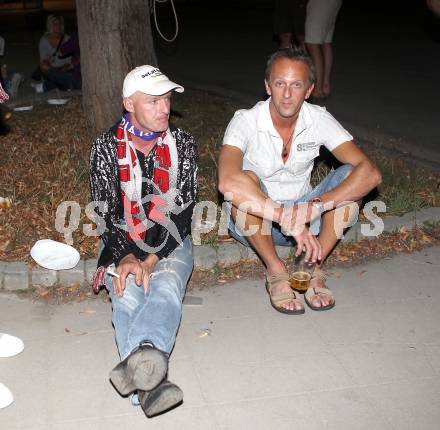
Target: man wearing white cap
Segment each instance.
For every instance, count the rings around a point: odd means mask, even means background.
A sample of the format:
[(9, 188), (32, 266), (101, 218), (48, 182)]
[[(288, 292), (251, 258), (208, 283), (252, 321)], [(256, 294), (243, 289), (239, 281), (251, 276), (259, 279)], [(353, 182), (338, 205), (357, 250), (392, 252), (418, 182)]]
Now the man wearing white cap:
[(97, 206), (96, 214), (106, 223), (101, 236), (102, 247), (94, 280), (94, 289), (105, 284), (112, 300), (112, 319), (121, 362), (110, 372), (110, 380), (121, 395), (130, 395), (133, 404), (140, 404), (148, 418), (161, 413), (181, 403), (183, 394), (179, 387), (167, 380), (168, 358), (173, 348), (181, 316), (181, 307), (187, 283), (193, 267), (192, 243), (188, 237), (191, 229), (191, 220), (196, 198), (197, 185), (196, 145), (193, 137), (184, 130), (169, 125), (170, 103), (172, 91), (183, 92), (183, 87), (171, 81), (156, 67), (145, 65), (134, 69), (126, 76), (123, 86), (123, 104), (126, 112), (119, 123), (103, 134), (93, 143), (90, 161), (90, 177), (92, 196)]

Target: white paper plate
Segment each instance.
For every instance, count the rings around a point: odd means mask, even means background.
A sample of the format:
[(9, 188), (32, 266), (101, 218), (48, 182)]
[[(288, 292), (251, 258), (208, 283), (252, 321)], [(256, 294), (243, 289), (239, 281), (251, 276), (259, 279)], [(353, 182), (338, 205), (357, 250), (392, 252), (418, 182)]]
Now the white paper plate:
[(80, 255), (76, 249), (66, 244), (48, 239), (44, 239), (36, 242), (30, 252), (33, 259), (42, 267), (52, 270), (61, 270), (73, 268), (79, 263)]
[(68, 99), (48, 99), (47, 102), (52, 105), (63, 105), (67, 103), (68, 101)]
[(10, 405), (14, 400), (13, 396), (9, 389), (4, 385), (0, 382), (0, 409), (4, 408)]
[(22, 106), (13, 108), (13, 111), (19, 112), (22, 111), (29, 111), (33, 109), (33, 106), (31, 105), (29, 106)]
[(12, 357), (22, 352), (24, 348), (23, 341), (17, 337), (9, 335), (10, 334), (0, 333), (0, 358)]

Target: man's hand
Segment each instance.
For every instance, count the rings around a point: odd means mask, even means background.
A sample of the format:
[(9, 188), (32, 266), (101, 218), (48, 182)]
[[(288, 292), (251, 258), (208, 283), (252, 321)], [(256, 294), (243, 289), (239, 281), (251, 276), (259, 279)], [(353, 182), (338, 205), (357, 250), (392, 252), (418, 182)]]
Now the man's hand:
[(149, 284), (149, 278), (154, 269), (156, 264), (159, 260), (155, 254), (151, 254), (141, 263), (132, 253), (123, 258), (117, 267), (116, 272), (119, 276), (119, 278), (115, 277), (113, 279), (113, 287), (116, 294), (120, 297), (122, 297), (126, 286), (126, 279), (129, 274), (133, 274), (135, 277), (135, 281), (138, 286), (143, 284), (145, 293), (147, 292)]
[(150, 254), (141, 264), (143, 271), (143, 285), (145, 293), (146, 293), (149, 287), (149, 283), (150, 275), (153, 273), (155, 266), (159, 260), (159, 258), (154, 254)]
[(297, 243), (297, 250), (295, 255), (298, 256), (303, 252), (307, 253), (305, 257), (306, 261), (314, 261), (321, 260), (322, 256), (322, 248), (316, 237), (312, 235), (305, 224), (309, 222), (319, 215), (318, 211), (309, 203), (301, 203), (292, 207), (283, 208), (279, 224), (280, 224), (283, 233), (294, 237)]
[(299, 256), (303, 252), (305, 252), (305, 261), (309, 261), (316, 262), (322, 260), (322, 249), (321, 245), (315, 236), (310, 233), (309, 229), (304, 225), (303, 231), (299, 234), (293, 236), (297, 243), (297, 247), (296, 251), (295, 256)]
[(115, 277), (113, 279), (113, 287), (116, 294), (120, 297), (122, 297), (126, 286), (126, 279), (129, 274), (133, 274), (135, 277), (135, 281), (138, 286), (140, 286), (142, 282), (143, 276), (143, 270), (140, 261), (132, 254), (128, 254), (122, 259), (116, 269), (116, 272), (119, 276), (119, 278)]

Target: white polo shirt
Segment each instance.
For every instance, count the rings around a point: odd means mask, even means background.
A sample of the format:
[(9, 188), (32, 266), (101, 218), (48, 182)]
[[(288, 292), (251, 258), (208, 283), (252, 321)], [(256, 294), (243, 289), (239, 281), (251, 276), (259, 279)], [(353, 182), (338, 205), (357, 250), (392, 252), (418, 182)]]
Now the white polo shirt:
[(290, 200), (295, 200), (311, 191), (310, 178), (315, 158), (319, 155), (319, 149), (322, 144), (330, 151), (334, 150), (337, 146), (353, 138), (325, 108), (304, 102), (301, 108), (294, 131), (293, 141), (288, 159), (284, 163), (281, 156), (283, 141), (273, 125), (269, 109), (270, 98), (265, 101), (260, 102), (250, 109), (237, 111), (227, 127), (223, 141), (223, 145), (229, 145), (239, 148), (243, 153), (243, 169), (253, 171), (260, 179), (266, 187), (270, 198), (281, 203)]

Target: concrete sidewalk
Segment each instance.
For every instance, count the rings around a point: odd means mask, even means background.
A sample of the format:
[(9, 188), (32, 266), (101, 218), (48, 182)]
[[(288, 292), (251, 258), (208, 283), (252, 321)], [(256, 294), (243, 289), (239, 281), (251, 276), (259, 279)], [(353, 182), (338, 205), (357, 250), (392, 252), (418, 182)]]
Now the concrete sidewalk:
[(242, 281), (190, 293), (203, 297), (203, 306), (195, 307), (185, 306), (180, 331), (170, 365), (170, 378), (183, 388), (185, 396), (184, 405), (162, 416), (148, 420), (140, 408), (134, 408), (114, 391), (108, 380), (108, 372), (118, 361), (110, 319), (110, 304), (98, 300), (59, 306), (31, 302), (13, 295), (0, 295), (0, 331), (22, 337), (26, 349), (18, 356), (0, 360), (0, 381), (9, 387), (15, 396), (15, 403), (0, 412), (0, 428), (9, 430), (130, 429), (287, 429), (436, 429), (440, 420), (440, 291), (439, 285), (440, 247), (433, 247), (411, 255), (401, 255), (384, 261), (346, 269), (334, 269), (328, 282), (336, 294), (337, 306), (329, 312), (313, 312), (308, 308), (303, 316), (289, 316), (276, 313), (270, 306), (262, 281)]

